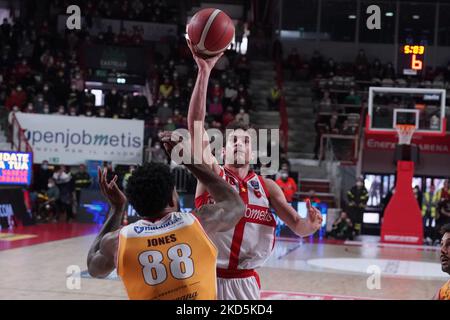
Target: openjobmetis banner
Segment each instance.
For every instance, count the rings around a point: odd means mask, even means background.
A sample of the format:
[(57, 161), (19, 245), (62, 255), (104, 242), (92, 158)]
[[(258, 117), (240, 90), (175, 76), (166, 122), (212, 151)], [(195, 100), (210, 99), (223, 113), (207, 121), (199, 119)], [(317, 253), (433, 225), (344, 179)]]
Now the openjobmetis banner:
[(124, 164), (141, 164), (144, 144), (144, 120), (132, 120), (97, 118), (77, 117), (54, 115), (44, 115), (20, 113), (16, 115), (33, 150), (34, 156), (34, 163), (41, 163), (45, 160), (52, 164), (74, 165), (83, 163), (87, 160), (94, 160), (109, 161)]

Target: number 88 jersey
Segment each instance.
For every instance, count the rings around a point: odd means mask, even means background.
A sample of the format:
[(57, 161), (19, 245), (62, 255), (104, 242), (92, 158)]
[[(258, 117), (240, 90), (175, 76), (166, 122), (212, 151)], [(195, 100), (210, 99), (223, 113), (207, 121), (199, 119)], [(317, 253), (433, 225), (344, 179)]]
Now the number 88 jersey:
[(207, 300), (216, 299), (216, 265), (217, 251), (214, 245), (208, 237), (197, 219), (190, 213), (174, 212), (153, 223), (146, 220), (141, 220), (122, 228), (120, 232), (117, 260), (117, 272), (123, 282), (130, 299), (161, 300), (189, 300), (194, 299)]

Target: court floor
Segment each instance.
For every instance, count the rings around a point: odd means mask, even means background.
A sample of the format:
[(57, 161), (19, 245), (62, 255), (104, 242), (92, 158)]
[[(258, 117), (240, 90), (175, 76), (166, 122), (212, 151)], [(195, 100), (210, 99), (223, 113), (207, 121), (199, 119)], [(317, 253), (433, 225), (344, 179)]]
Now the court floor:
[[(271, 257), (259, 271), (264, 299), (430, 299), (449, 276), (441, 271), (439, 261), (439, 249), (434, 247), (387, 245), (379, 244), (376, 238), (370, 237), (359, 241), (350, 242), (316, 241), (293, 239), (278, 240)], [(88, 276), (86, 270), (86, 257), (88, 249), (99, 226), (83, 224), (66, 224), (62, 223), (19, 228), (12, 233), (0, 233), (0, 268), (2, 275), (0, 282), (0, 299), (127, 299), (124, 289), (114, 272), (108, 279), (93, 279)]]

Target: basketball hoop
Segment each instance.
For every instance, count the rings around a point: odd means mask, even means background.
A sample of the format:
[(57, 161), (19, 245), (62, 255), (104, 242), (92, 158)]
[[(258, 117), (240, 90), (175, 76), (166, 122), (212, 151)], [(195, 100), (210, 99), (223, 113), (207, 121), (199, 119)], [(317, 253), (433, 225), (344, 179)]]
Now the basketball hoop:
[(396, 129), (398, 136), (400, 145), (410, 145), (412, 137), (416, 129), (416, 126), (411, 124), (398, 124), (396, 125)]

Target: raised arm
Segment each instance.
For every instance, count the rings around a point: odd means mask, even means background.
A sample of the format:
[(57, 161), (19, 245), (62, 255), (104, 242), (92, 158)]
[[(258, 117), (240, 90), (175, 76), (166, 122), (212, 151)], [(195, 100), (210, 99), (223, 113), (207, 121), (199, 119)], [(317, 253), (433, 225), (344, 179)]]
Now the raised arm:
[[(208, 233), (225, 231), (233, 228), (244, 215), (245, 205), (237, 192), (223, 179), (217, 174), (206, 164), (196, 164), (193, 160), (189, 163), (184, 163), (185, 167), (202, 183), (215, 201), (215, 204), (203, 205), (196, 213), (200, 220), (203, 227)], [(179, 143), (177, 139), (172, 139), (177, 141), (172, 141), (170, 132), (164, 132), (159, 136), (169, 156), (174, 146)], [(189, 142), (185, 145), (190, 146)]]
[[(208, 84), (209, 78), (212, 70), (214, 66), (223, 53), (213, 57), (205, 59), (196, 55), (195, 51), (189, 41), (187, 40), (188, 45), (191, 50), (193, 57), (197, 64), (198, 68), (198, 72), (196, 82), (191, 97), (188, 112), (187, 123), (188, 121), (188, 129), (191, 136), (191, 143), (194, 144), (195, 138), (202, 140), (202, 150), (206, 148), (209, 151), (203, 154), (208, 157), (203, 159), (207, 164), (211, 165), (216, 162), (213, 158), (209, 145), (209, 138), (206, 133), (205, 126), (206, 105)], [(202, 137), (196, 137), (201, 133)]]
[(268, 179), (264, 179), (265, 183), (270, 195), (270, 203), (278, 216), (293, 232), (302, 237), (308, 236), (320, 229), (322, 222), (322, 217), (320, 211), (312, 206), (309, 200), (307, 201), (308, 217), (306, 218), (301, 218), (297, 212), (287, 201), (280, 187), (272, 180)]
[(123, 218), (124, 209), (126, 202), (126, 197), (119, 189), (116, 183), (117, 179), (116, 175), (109, 184), (106, 180), (106, 168), (103, 172), (98, 168), (100, 189), (103, 195), (107, 198), (111, 208), (107, 219), (99, 233), (92, 244), (88, 254), (87, 260), (88, 272), (92, 277), (103, 278), (109, 275), (115, 269), (115, 256), (118, 246), (119, 229)]

